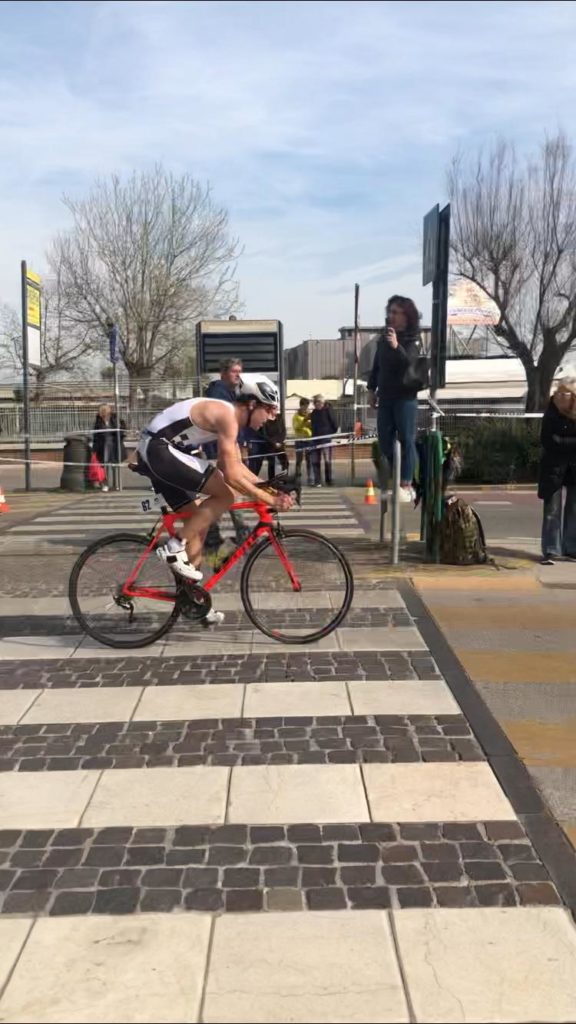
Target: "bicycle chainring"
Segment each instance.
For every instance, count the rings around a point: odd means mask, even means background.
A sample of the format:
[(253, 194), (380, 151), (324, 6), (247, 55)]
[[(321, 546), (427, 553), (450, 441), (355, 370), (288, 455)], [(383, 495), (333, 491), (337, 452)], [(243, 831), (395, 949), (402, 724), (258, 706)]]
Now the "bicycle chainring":
[(178, 594), (177, 599), (181, 614), (187, 619), (195, 621), (199, 621), (203, 620), (212, 608), (212, 602), (210, 594), (197, 584), (185, 582), (180, 582), (178, 588)]

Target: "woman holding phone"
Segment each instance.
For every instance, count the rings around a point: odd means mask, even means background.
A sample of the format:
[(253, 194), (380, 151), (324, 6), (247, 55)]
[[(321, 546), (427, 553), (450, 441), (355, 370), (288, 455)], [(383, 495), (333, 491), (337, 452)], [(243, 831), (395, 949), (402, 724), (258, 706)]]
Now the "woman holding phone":
[(407, 503), (414, 500), (413, 482), (416, 462), (415, 440), (417, 416), (417, 392), (428, 386), (426, 363), (422, 353), (419, 325), (420, 316), (414, 302), (406, 297), (395, 295), (389, 299), (386, 309), (386, 326), (378, 338), (373, 365), (368, 381), (369, 400), (372, 406), (378, 408), (377, 425), (380, 450), (392, 467), (394, 441), (397, 435), (401, 445), (401, 479), (400, 500)]

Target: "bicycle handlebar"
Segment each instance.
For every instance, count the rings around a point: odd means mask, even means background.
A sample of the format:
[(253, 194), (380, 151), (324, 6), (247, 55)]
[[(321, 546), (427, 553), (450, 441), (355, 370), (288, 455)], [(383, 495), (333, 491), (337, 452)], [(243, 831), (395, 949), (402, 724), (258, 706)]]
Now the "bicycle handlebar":
[(295, 501), (299, 506), (301, 503), (301, 483), (295, 478), (290, 478), (285, 472), (274, 477), (268, 481), (262, 481), (258, 486), (264, 490), (270, 489), (274, 491), (294, 496)]

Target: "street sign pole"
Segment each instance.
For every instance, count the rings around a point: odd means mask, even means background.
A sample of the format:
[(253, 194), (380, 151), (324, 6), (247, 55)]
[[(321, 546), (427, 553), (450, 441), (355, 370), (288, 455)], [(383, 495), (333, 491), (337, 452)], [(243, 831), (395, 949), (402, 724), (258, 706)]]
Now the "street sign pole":
[(27, 287), (27, 262), (22, 259), (21, 264), (22, 325), (22, 361), (23, 383), (23, 420), (24, 442), (25, 478), (25, 491), (31, 491), (31, 454), (29, 372), (28, 316)]
[(122, 491), (121, 454), (120, 400), (118, 370), (118, 364), (119, 330), (116, 324), (108, 322), (108, 337), (110, 348), (110, 358), (113, 369), (113, 381), (115, 416), (116, 418), (115, 441), (115, 463), (113, 471), (113, 487), (115, 491)]
[(354, 357), (353, 380), (353, 429), (351, 445), (351, 485), (355, 484), (356, 469), (355, 448), (355, 444), (357, 413), (357, 395), (358, 373), (359, 326), (359, 284), (355, 284), (354, 311)]

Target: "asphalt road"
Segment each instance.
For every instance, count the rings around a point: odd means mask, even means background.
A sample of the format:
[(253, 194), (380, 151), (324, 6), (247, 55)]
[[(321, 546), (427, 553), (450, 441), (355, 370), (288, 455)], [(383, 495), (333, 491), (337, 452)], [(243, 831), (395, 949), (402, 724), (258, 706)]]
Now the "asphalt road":
[[(538, 551), (542, 512), (541, 505), (534, 490), (507, 490), (496, 488), (489, 490), (470, 489), (464, 484), (454, 490), (474, 506), (482, 519), (488, 543), (505, 540), (516, 549), (534, 553)], [(34, 466), (32, 473), (32, 487), (40, 489), (58, 488), (61, 470), (58, 464), (46, 466)], [(22, 467), (9, 468), (0, 464), (0, 483), (9, 499), (10, 493), (23, 488), (24, 480)], [(412, 534), (419, 531), (420, 516), (418, 512), (402, 505), (402, 520), (405, 531)], [(123, 473), (123, 487), (142, 491), (147, 488), (144, 480), (125, 469)], [(347, 485), (350, 469), (348, 462), (335, 461), (334, 466), (335, 483)], [(357, 464), (357, 480), (364, 481), (373, 474), (373, 468), (369, 460), (359, 460)], [(379, 510), (366, 507), (371, 522), (377, 524)]]

